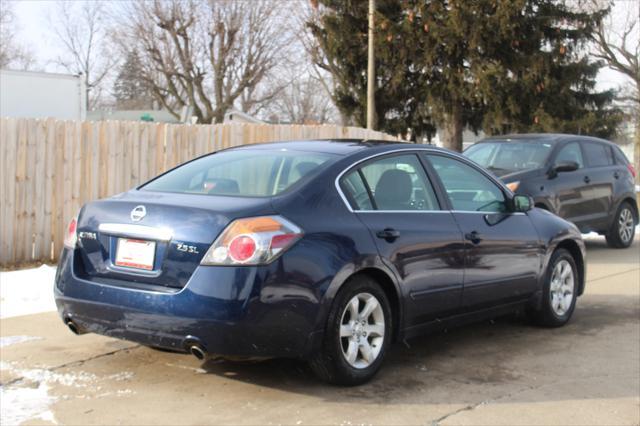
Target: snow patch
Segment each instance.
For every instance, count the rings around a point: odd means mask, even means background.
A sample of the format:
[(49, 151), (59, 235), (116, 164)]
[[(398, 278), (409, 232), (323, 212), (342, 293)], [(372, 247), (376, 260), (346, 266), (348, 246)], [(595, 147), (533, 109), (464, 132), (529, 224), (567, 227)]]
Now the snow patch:
[(32, 314), (51, 311), (55, 311), (56, 307), (53, 296), (53, 290), (56, 268), (48, 265), (44, 265), (35, 268), (13, 271), (0, 272), (0, 318), (5, 318)]
[[(94, 374), (82, 371), (70, 373), (60, 373), (42, 368), (19, 368), (15, 362), (6, 362), (0, 361), (0, 369), (9, 371), (20, 379), (8, 385), (0, 386), (0, 393), (2, 404), (0, 419), (0, 424), (16, 425), (29, 420), (40, 419), (54, 423), (56, 422), (50, 408), (58, 399), (48, 393), (52, 385), (60, 385), (83, 390), (83, 393), (75, 398), (88, 399), (112, 395), (121, 396), (126, 396), (134, 393), (129, 389), (122, 389), (111, 392), (102, 393), (91, 396), (86, 394), (103, 390), (101, 386), (94, 386), (100, 380), (127, 381), (135, 376), (132, 372), (123, 372), (102, 377), (98, 377)], [(65, 395), (63, 399), (72, 398)]]
[(57, 399), (49, 395), (49, 386), (44, 382), (40, 382), (37, 387), (14, 387), (0, 386), (0, 398), (2, 402), (2, 408), (0, 411), (0, 424), (7, 425), (18, 425), (29, 420), (39, 419), (53, 423), (57, 423), (51, 410), (50, 407)]
[(32, 341), (42, 340), (42, 337), (34, 336), (19, 335), (17, 336), (10, 336), (0, 337), (0, 348), (6, 347), (12, 345)]

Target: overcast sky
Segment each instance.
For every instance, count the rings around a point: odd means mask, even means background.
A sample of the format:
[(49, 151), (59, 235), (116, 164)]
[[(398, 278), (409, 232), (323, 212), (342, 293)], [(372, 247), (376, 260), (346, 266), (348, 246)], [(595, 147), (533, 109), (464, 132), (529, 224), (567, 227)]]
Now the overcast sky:
[[(60, 53), (49, 19), (52, 15), (56, 5), (52, 0), (10, 0), (12, 4), (17, 19), (18, 33), (20, 40), (34, 52), (39, 67), (51, 72), (63, 72), (56, 65), (51, 63)], [(611, 21), (614, 26), (623, 25), (629, 13), (638, 13), (638, 0), (616, 0)], [(598, 89), (617, 88), (630, 81), (626, 76), (605, 67), (598, 76)], [(637, 39), (640, 35), (640, 27), (633, 36)], [(8, 0), (0, 0), (4, 2)]]

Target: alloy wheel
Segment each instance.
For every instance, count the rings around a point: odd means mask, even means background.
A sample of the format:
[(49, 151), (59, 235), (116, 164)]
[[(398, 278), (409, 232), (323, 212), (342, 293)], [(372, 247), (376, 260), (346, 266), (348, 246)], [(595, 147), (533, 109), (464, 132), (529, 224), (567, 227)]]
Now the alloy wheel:
[(634, 230), (634, 221), (633, 216), (631, 212), (627, 207), (621, 210), (618, 220), (618, 230), (621, 241), (626, 244), (630, 241), (633, 236)]
[(555, 266), (551, 277), (550, 290), (551, 307), (556, 315), (561, 316), (565, 315), (572, 305), (574, 294), (574, 275), (573, 270), (569, 262), (563, 259), (558, 262)]
[(353, 368), (362, 369), (369, 367), (378, 357), (383, 346), (385, 331), (385, 323), (384, 312), (380, 303), (376, 297), (369, 293), (359, 293), (348, 302), (343, 312), (340, 325), (340, 342), (344, 358)]

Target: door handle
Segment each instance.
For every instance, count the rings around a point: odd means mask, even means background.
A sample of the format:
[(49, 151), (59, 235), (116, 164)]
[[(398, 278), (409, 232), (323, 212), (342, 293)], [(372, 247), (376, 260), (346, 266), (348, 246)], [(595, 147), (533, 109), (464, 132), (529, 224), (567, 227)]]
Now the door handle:
[(615, 171), (614, 173), (614, 177), (615, 179), (619, 179), (620, 175), (618, 171)]
[(376, 232), (376, 236), (379, 238), (384, 239), (390, 242), (391, 242), (396, 239), (400, 236), (400, 232), (394, 229), (390, 228), (385, 228), (384, 230)]
[(588, 176), (585, 176), (583, 180), (584, 180), (585, 183), (589, 184), (591, 180)]
[(473, 231), (469, 233), (466, 233), (465, 235), (465, 239), (472, 242), (474, 244), (479, 244), (482, 240), (481, 236), (477, 231)]

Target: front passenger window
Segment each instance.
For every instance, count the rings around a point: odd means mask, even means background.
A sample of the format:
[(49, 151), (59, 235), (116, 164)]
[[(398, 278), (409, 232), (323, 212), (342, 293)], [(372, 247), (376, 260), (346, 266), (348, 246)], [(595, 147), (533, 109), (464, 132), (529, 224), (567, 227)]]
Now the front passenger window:
[(584, 168), (584, 163), (580, 147), (577, 143), (573, 142), (562, 147), (556, 156), (555, 165), (565, 162), (574, 162), (578, 164), (579, 168)]
[(506, 200), (503, 192), (499, 187), (482, 173), (470, 166), (452, 158), (436, 155), (428, 155), (429, 159), (441, 180), (452, 204), (454, 210), (460, 211), (507, 212)]

